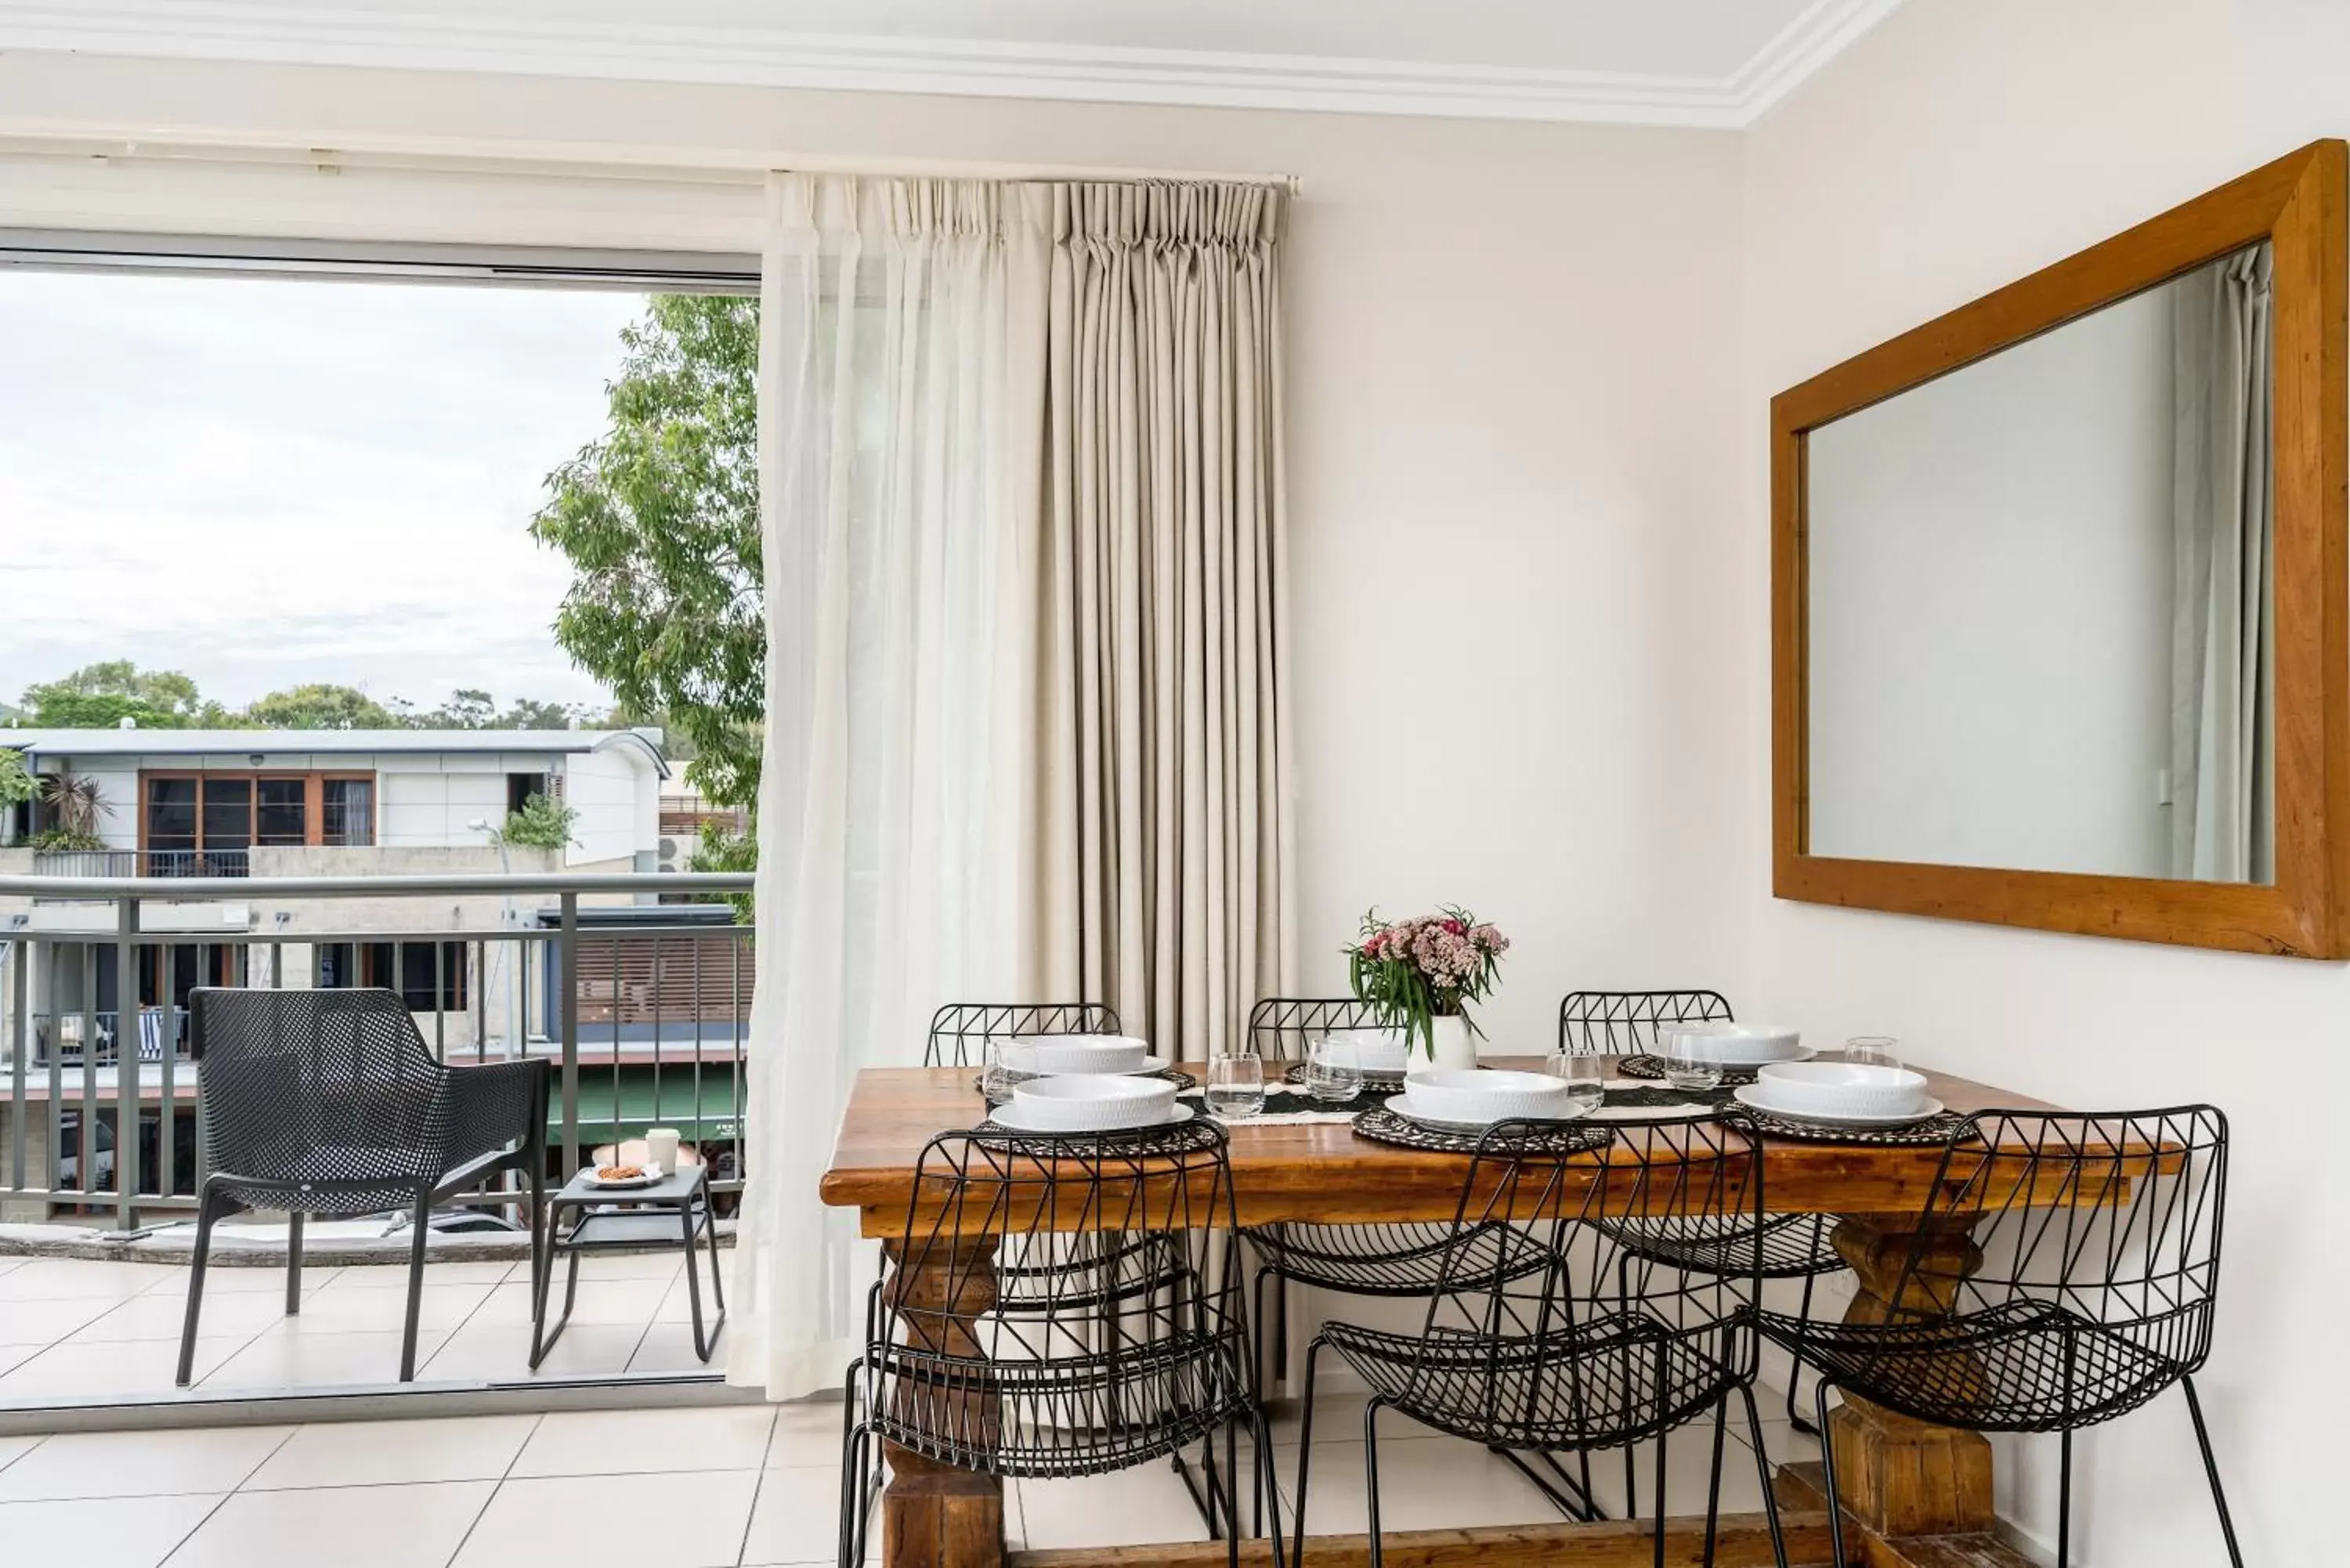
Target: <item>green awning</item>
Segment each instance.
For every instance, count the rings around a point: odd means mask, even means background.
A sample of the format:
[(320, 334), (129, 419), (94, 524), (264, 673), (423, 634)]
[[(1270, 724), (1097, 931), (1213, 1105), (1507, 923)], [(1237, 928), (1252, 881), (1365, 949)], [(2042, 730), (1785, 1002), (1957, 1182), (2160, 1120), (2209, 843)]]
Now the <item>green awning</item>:
[[(689, 1063), (660, 1066), (628, 1064), (618, 1067), (583, 1063), (578, 1069), (578, 1136), (582, 1146), (615, 1143), (642, 1137), (649, 1127), (673, 1127), (687, 1143), (727, 1141), (741, 1136), (737, 1101), (737, 1065), (731, 1062), (704, 1062), (698, 1071)], [(550, 1091), (549, 1139), (559, 1147), (563, 1134), (562, 1075), (558, 1068)]]

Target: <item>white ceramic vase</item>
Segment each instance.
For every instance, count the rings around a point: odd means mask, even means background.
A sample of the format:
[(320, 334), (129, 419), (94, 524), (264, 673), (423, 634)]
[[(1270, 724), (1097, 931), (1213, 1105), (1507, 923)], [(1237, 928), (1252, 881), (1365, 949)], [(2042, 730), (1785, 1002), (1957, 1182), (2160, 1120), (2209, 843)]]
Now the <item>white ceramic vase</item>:
[(1424, 1065), (1435, 1070), (1474, 1069), (1477, 1064), (1477, 1042), (1465, 1016), (1437, 1016), (1431, 1020), (1433, 1033), (1432, 1061), (1422, 1057), (1415, 1051), (1414, 1066)]

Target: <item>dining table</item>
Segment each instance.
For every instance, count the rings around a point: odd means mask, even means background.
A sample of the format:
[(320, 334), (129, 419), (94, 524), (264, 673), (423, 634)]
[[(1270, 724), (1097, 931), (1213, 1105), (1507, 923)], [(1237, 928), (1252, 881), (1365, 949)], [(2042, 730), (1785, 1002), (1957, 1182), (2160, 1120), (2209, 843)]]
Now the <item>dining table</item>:
[[(1848, 1397), (1830, 1416), (1851, 1560), (1873, 1568), (2023, 1568), (2028, 1562), (1996, 1535), (1992, 1449), (1981, 1435), (1915, 1420)], [(1762, 1140), (1764, 1199), (1772, 1212), (1833, 1215), (1833, 1245), (1857, 1281), (1846, 1321), (1881, 1321), (1896, 1307), (1929, 1306), (1897, 1296), (1972, 1266), (1974, 1249), (1962, 1217), (1920, 1220), (1942, 1168), (1942, 1147), (1765, 1137)], [(1343, 1122), (1241, 1119), (1227, 1124), (1233, 1200), (1242, 1228), (1287, 1221), (1335, 1224), (1453, 1220), (1460, 1205), (1469, 1157), (1374, 1142)], [(966, 1278), (972, 1262), (936, 1245), (907, 1249), (917, 1162), (931, 1137), (983, 1119), (974, 1067), (868, 1068), (855, 1079), (819, 1193), (825, 1205), (858, 1210), (862, 1235), (879, 1241), (899, 1276), (909, 1255)], [(1223, 1542), (1008, 1552), (1003, 1537), (1002, 1480), (892, 1448), (879, 1505), (885, 1568), (1211, 1568), (1228, 1557)], [(1655, 1559), (1655, 1521), (1562, 1521), (1550, 1523), (1384, 1532), (1381, 1544), (1389, 1568), (1451, 1568), (1467, 1564), (1650, 1564)], [(1832, 1556), (1819, 1464), (1782, 1464), (1774, 1486), (1791, 1564), (1826, 1564)], [(2054, 1109), (2027, 1096), (1913, 1064), (1929, 1079), (1928, 1093), (1951, 1111)], [(1722, 1568), (1761, 1568), (1774, 1562), (1766, 1517), (1761, 1511), (1721, 1518), (1713, 1561)], [(1315, 1568), (1360, 1568), (1370, 1560), (1367, 1536), (1307, 1536), (1304, 1562)], [(1666, 1519), (1668, 1563), (1700, 1563), (1706, 1520), (1700, 1515)], [(1243, 1562), (1271, 1564), (1270, 1542), (1243, 1541)], [(1486, 1057), (1485, 1066), (1539, 1068), (1541, 1058)], [(925, 1281), (898, 1277), (892, 1290), (920, 1295)], [(1178, 1064), (1178, 1069), (1204, 1083), (1205, 1064)], [(1931, 1259), (1930, 1268), (1908, 1269), (1913, 1254)]]

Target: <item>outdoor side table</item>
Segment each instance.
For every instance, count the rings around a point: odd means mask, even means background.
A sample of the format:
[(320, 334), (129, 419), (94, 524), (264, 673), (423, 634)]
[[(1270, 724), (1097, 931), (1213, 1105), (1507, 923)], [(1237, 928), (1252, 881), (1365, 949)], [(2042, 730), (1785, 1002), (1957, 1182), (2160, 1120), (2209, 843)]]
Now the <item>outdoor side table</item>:
[[(726, 1318), (714, 1217), (709, 1201), (707, 1167), (697, 1163), (684, 1165), (655, 1184), (618, 1189), (591, 1185), (588, 1169), (577, 1174), (550, 1199), (548, 1265), (538, 1282), (534, 1304), (533, 1348), (529, 1365), (536, 1371), (567, 1324), (576, 1298), (580, 1256), (586, 1252), (639, 1250), (654, 1245), (677, 1245), (682, 1250), (696, 1355), (705, 1364)], [(705, 1335), (695, 1246), (697, 1226), (707, 1241), (716, 1316)], [(556, 1256), (569, 1255), (562, 1315), (548, 1328), (545, 1323)], [(563, 1228), (567, 1210), (577, 1214), (567, 1234)]]

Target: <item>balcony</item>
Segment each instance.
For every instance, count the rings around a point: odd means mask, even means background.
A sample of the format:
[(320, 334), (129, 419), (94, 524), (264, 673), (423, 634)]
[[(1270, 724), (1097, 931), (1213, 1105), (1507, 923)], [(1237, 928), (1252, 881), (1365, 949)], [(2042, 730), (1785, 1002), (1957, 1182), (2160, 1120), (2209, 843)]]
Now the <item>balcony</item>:
[(33, 855), (33, 873), (47, 877), (182, 878), (197, 877), (245, 878), (250, 872), (250, 850), (241, 849), (173, 850), (114, 849), (37, 851)]
[[(33, 897), (80, 906), (73, 929), (0, 927), (0, 1268), (30, 1252), (66, 1301), (114, 1303), (81, 1323), (58, 1313), (47, 1339), (0, 1347), (0, 1409), (191, 1397), (172, 1386), (173, 1302), (182, 1299), (194, 1196), (210, 1165), (194, 1113), (203, 1064), (191, 1057), (186, 1000), (193, 985), (382, 986), (401, 995), (432, 1055), (456, 1069), (531, 1056), (552, 1064), (547, 1125), (551, 1183), (663, 1125), (708, 1168), (721, 1231), (730, 1231), (743, 1180), (743, 1074), (753, 974), (751, 934), (718, 899), (750, 887), (748, 876), (546, 874), (311, 877), (172, 876), (103, 881), (45, 868), (35, 877), (0, 877), (0, 900)], [(590, 1260), (575, 1325), (536, 1375), (527, 1366), (528, 1233), (517, 1178), (508, 1175), (436, 1210), (425, 1299), (431, 1309), (416, 1388), (718, 1375), (691, 1354), (674, 1252)], [(406, 1222), (391, 1217), (311, 1225), (303, 1316), (244, 1312), (236, 1280), (283, 1281), (282, 1268), (238, 1269), (284, 1257), (283, 1216), (258, 1213), (223, 1226), (205, 1328), (193, 1397), (249, 1398), (390, 1381), (384, 1316), (405, 1297)], [(243, 905), (244, 927), (172, 929), (172, 913), (190, 897)], [(91, 858), (130, 864), (138, 851), (100, 851)], [(711, 903), (654, 903), (684, 893)]]

